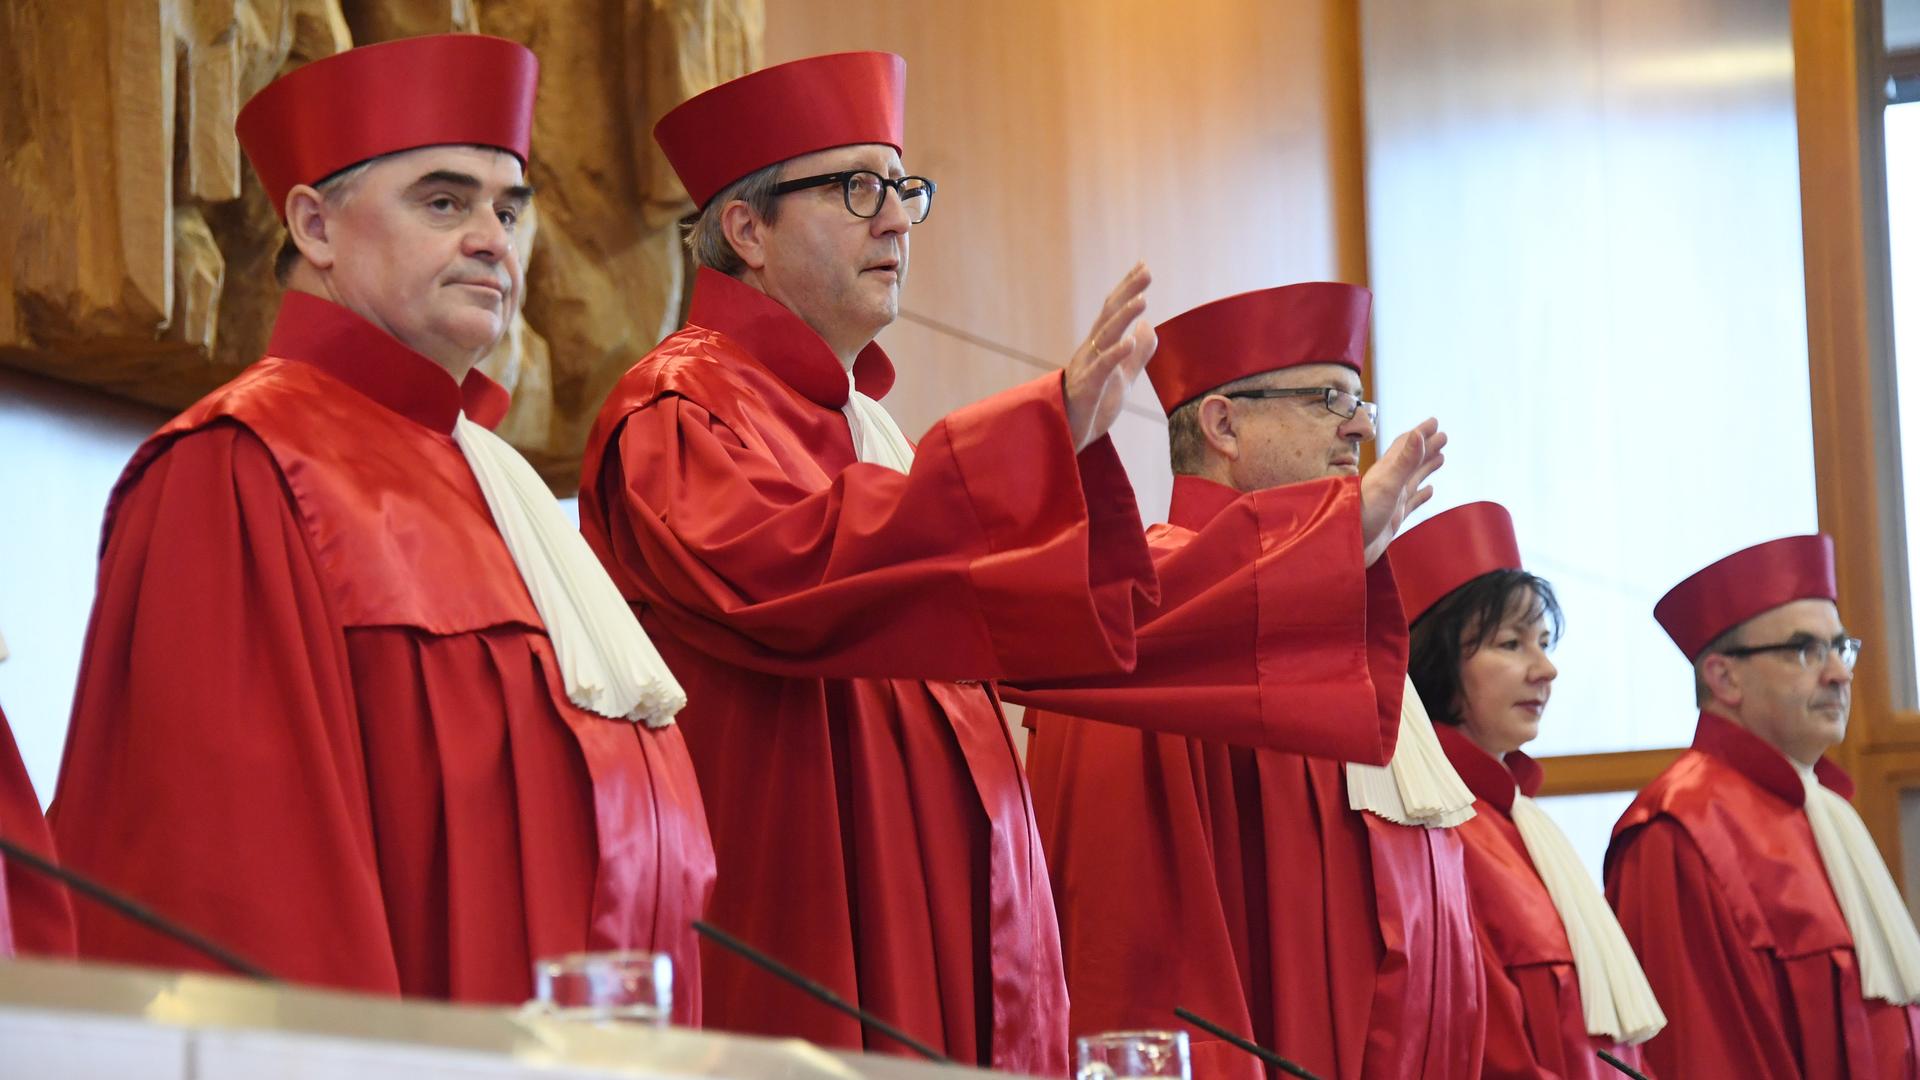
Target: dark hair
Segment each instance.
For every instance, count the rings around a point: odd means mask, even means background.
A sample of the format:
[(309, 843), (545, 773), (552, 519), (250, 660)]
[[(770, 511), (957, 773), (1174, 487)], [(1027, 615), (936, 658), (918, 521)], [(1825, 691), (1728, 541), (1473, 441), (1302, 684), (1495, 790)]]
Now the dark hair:
[(1741, 630), (1745, 624), (1741, 623), (1719, 634), (1692, 659), (1695, 683), (1696, 706), (1702, 708), (1712, 702), (1713, 696), (1704, 676), (1704, 662), (1709, 657), (1739, 647)]
[[(390, 155), (382, 155), (347, 166), (331, 174), (312, 185), (326, 202), (337, 205), (347, 197), (372, 165)], [(293, 271), (303, 256), (290, 232), (290, 225), (283, 229), (282, 242), (273, 262), (273, 272), (276, 282), (285, 288)], [(282, 208), (275, 208), (278, 213)]]
[(1408, 674), (1434, 721), (1457, 725), (1462, 722), (1460, 669), (1463, 662), (1493, 639), (1511, 612), (1526, 598), (1528, 621), (1546, 616), (1551, 628), (1551, 641), (1557, 643), (1564, 628), (1563, 614), (1549, 582), (1524, 570), (1502, 569), (1485, 573), (1451, 591), (1412, 623)]

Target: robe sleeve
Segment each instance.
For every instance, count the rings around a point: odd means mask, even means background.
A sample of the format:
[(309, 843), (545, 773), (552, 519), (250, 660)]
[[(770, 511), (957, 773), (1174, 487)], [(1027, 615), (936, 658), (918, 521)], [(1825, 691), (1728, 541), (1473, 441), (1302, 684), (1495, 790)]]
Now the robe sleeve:
[(1385, 764), (1396, 741), (1408, 652), (1408, 630), (1387, 559), (1364, 565), (1358, 480), (1350, 478), (1289, 485), (1243, 496), (1196, 533), (1158, 529), (1151, 549), (1161, 593), (1136, 603), (1137, 666), (1131, 674), (1021, 682), (1001, 688), (1008, 699), (1020, 704), (1165, 733), (1369, 764)]
[(1682, 827), (1666, 817), (1657, 817), (1618, 839), (1607, 861), (1607, 895), (1669, 1021), (1663, 1031), (1643, 1046), (1646, 1060), (1656, 1074), (1673, 1077), (1699, 1075), (1704, 1063), (1712, 1063), (1711, 1075), (1796, 1080), (1801, 1074), (1786, 1035), (1788, 1020), (1779, 1008), (1776, 976), (1741, 932), (1700, 851)]
[[(23, 866), (6, 866), (4, 857), (0, 857), (0, 958), (11, 954), (69, 957), (75, 953), (73, 911), (63, 886)], [(59, 862), (40, 804), (4, 716), (0, 712), (0, 837), (52, 862)]]
[[(268, 450), (242, 427), (221, 424), (179, 437), (124, 489), (110, 515), (68, 740), (50, 822), (67, 864), (288, 980), (397, 994), (398, 978), (375, 870), (366, 780), (342, 632), (332, 620), (294, 506)], [(75, 905), (82, 957), (158, 966), (215, 969), (218, 964), (83, 898)]]
[(1485, 933), (1478, 936), (1487, 986), (1487, 1026), (1481, 1080), (1561, 1080), (1566, 1077), (1589, 1075), (1585, 1069), (1577, 1074), (1566, 1070), (1560, 1032), (1549, 1021), (1541, 1031), (1542, 1005), (1547, 1005), (1543, 1016), (1552, 1019), (1551, 986), (1553, 974), (1549, 965), (1542, 964), (1510, 969), (1494, 953)]
[[(687, 642), (727, 663), (779, 675), (837, 678), (884, 677), (954, 680), (1125, 669), (1133, 664), (1133, 594), (1156, 587), (1130, 485), (1109, 440), (1102, 439), (1075, 457), (1056, 374), (997, 395), (944, 418), (920, 442), (910, 474), (855, 462), (822, 487), (798, 483), (782, 465), (781, 456), (807, 453), (678, 393), (656, 396), (625, 417), (603, 462), (597, 496), (582, 507), (588, 533), (626, 591)], [(751, 414), (748, 402), (734, 402), (730, 411)]]

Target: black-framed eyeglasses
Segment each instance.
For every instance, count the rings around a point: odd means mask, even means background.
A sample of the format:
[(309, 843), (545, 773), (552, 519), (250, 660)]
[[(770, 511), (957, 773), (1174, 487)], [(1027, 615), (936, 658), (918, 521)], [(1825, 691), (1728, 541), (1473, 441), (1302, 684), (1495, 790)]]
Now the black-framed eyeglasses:
[(916, 176), (890, 178), (869, 170), (850, 170), (783, 181), (774, 187), (773, 194), (779, 196), (803, 190), (837, 184), (841, 185), (846, 209), (857, 217), (870, 220), (881, 212), (888, 189), (892, 189), (898, 196), (910, 223), (917, 224), (927, 219), (937, 186), (932, 180)]
[(1719, 650), (1720, 654), (1740, 658), (1771, 652), (1780, 652), (1792, 654), (1803, 668), (1815, 669), (1824, 667), (1830, 655), (1837, 653), (1844, 668), (1851, 671), (1855, 666), (1864, 643), (1859, 639), (1842, 635), (1831, 640), (1800, 636), (1783, 643), (1733, 647)]
[(1272, 388), (1231, 391), (1221, 395), (1230, 398), (1265, 399), (1291, 397), (1320, 397), (1326, 409), (1335, 415), (1344, 419), (1350, 419), (1364, 409), (1370, 425), (1378, 425), (1378, 403), (1363, 400), (1357, 395), (1335, 387), (1312, 387), (1308, 388)]

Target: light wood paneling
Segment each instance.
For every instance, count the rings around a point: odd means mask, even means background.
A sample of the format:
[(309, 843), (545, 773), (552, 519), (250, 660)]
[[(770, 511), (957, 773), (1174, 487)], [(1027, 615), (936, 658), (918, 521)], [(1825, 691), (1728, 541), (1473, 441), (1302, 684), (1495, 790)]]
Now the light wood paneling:
[(1633, 792), (1643, 787), (1675, 760), (1682, 751), (1678, 749), (1652, 750), (1550, 757), (1539, 759), (1545, 773), (1540, 794), (1544, 797), (1624, 790)]

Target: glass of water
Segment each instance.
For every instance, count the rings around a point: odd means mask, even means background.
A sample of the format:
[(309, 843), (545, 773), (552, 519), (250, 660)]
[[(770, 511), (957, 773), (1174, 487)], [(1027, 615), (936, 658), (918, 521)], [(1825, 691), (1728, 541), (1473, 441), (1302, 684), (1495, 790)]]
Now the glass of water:
[(1132, 1031), (1104, 1033), (1078, 1038), (1076, 1080), (1125, 1080), (1129, 1078), (1171, 1078), (1190, 1080), (1188, 1033), (1181, 1031)]
[(534, 961), (534, 1007), (545, 1015), (564, 1020), (666, 1026), (672, 1012), (672, 962), (669, 954), (640, 951), (577, 952)]

